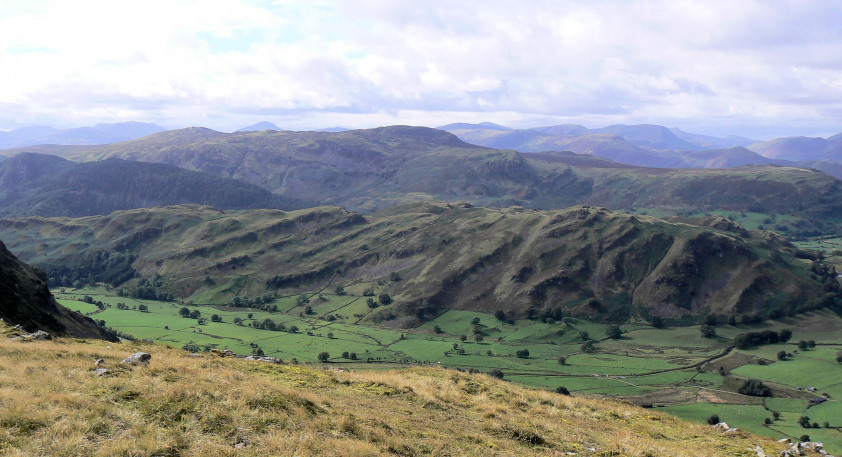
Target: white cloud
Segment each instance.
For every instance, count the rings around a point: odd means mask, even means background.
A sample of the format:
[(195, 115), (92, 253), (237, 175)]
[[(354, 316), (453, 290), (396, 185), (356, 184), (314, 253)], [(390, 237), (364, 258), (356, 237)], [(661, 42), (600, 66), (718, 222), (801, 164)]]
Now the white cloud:
[(290, 128), (342, 125), (357, 127), (397, 123), (436, 125), (447, 122), (488, 120), (512, 124), (576, 122), (597, 126), (615, 122), (653, 122), (722, 134), (774, 135), (836, 133), (842, 117), (842, 35), (836, 22), (842, 10), (835, 2), (747, 1), (526, 1), (515, 4), (499, 0), (478, 2), (330, 1), (150, 1), (146, 2), (42, 1), (0, 6), (0, 105), (0, 129), (39, 122), (62, 126), (132, 119), (158, 122), (168, 126), (201, 125), (230, 130), (265, 118)]

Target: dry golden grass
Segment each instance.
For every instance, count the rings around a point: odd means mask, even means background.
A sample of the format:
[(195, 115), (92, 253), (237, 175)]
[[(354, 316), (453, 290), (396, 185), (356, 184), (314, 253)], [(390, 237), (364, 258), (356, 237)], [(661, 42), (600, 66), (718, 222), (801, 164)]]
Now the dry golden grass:
[[(2, 338), (0, 345), (0, 455), (95, 456), (210, 456), (289, 455), (382, 456), (562, 455), (641, 456), (685, 456), (756, 455), (752, 450), (758, 443), (774, 456), (782, 446), (765, 438), (744, 434), (727, 438), (711, 429), (618, 401), (566, 397), (549, 392), (530, 390), (481, 375), (471, 375), (440, 369), (415, 369), (386, 372), (351, 372), (290, 365), (273, 365), (208, 355), (193, 358), (184, 352), (163, 347), (66, 339), (54, 341), (23, 343)], [(122, 368), (118, 362), (139, 349), (153, 354), (149, 366)], [(111, 373), (101, 378), (93, 373), (95, 359), (102, 357)]]

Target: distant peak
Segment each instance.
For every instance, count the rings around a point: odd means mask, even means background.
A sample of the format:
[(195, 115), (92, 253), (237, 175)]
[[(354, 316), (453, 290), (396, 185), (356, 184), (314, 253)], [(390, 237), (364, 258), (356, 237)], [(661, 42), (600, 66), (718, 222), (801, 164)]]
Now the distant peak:
[(477, 124), (465, 123), (454, 123), (438, 127), (436, 129), (449, 131), (452, 130), (473, 130), (477, 129), (486, 130), (491, 130), (508, 131), (514, 129), (497, 124), (489, 122), (482, 122)]
[(243, 132), (260, 131), (269, 130), (282, 131), (282, 129), (270, 122), (266, 121), (262, 121), (252, 125), (236, 130), (236, 132)]

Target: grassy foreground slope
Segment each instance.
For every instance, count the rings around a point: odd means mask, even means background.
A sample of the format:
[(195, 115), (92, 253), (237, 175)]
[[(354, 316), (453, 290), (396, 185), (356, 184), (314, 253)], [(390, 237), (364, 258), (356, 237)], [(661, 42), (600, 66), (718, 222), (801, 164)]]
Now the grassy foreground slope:
[[(667, 222), (652, 217), (620, 214), (600, 208), (576, 207), (561, 211), (477, 208), (431, 203), (404, 206), (364, 216), (331, 206), (290, 212), (263, 210), (225, 213), (209, 207), (183, 206), (116, 212), (108, 216), (71, 219), (28, 218), (0, 220), (1, 236), (23, 259), (44, 266), (56, 286), (99, 281), (117, 284), (139, 275), (148, 280), (145, 285), (200, 304), (223, 304), (246, 298), (287, 296), (339, 287), (390, 295), (391, 302), (364, 316), (364, 321), (411, 328), (450, 309), (502, 311), (519, 318), (558, 307), (566, 315), (614, 321), (660, 316), (666, 319), (692, 321), (710, 314), (755, 314), (762, 317), (833, 305), (840, 289), (831, 270), (795, 257), (797, 249), (772, 232), (749, 232), (722, 218), (715, 219), (704, 226)], [(126, 288), (142, 286), (135, 279)]]
[[(572, 451), (578, 455), (626, 455), (715, 456), (754, 455), (755, 446), (760, 446), (771, 456), (785, 445), (750, 434), (723, 435), (706, 426), (693, 424), (622, 402), (576, 398), (519, 387), (481, 375), (469, 375), (441, 369), (416, 369), (393, 372), (352, 372), (291, 365), (272, 365), (210, 355), (192, 357), (187, 353), (158, 346), (67, 340), (24, 344), (2, 338), (0, 345), (0, 366), (17, 368), (0, 370), (0, 450), (6, 455), (97, 455), (173, 455), (196, 456), (250, 455), (557, 455)], [(153, 354), (149, 366), (121, 367), (119, 361), (138, 349)], [(95, 359), (103, 357), (108, 374), (100, 378), (92, 372)]]

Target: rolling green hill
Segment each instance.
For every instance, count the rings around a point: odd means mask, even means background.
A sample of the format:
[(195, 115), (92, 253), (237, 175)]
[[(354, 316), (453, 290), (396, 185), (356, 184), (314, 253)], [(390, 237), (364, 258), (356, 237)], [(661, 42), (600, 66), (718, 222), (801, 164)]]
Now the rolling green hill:
[(3, 292), (0, 296), (0, 317), (8, 323), (21, 326), (26, 331), (44, 330), (54, 334), (81, 337), (115, 339), (96, 325), (92, 319), (76, 312), (72, 311), (57, 303), (49, 291), (46, 275), (42, 271), (32, 268), (21, 262), (0, 242), (0, 288)]
[(301, 200), (272, 194), (254, 185), (162, 164), (135, 162), (115, 159), (77, 164), (58, 157), (31, 153), (23, 153), (0, 162), (0, 216), (80, 216), (109, 213), (118, 210), (185, 203), (209, 204), (222, 209), (275, 208), (294, 209), (310, 206)]
[(561, 211), (539, 211), (522, 208), (494, 209), (421, 202), (363, 216), (332, 206), (289, 212), (265, 210), (226, 213), (209, 207), (181, 206), (116, 212), (110, 215), (75, 219), (24, 218), (0, 220), (0, 234), (21, 258), (45, 267), (55, 284), (129, 281), (125, 288), (155, 288), (154, 296), (165, 294), (199, 303), (227, 304), (237, 297), (285, 296), (340, 286), (366, 288), (389, 294), (393, 302), (365, 316), (365, 320), (395, 326), (414, 326), (449, 309), (496, 311), (522, 317), (558, 308), (565, 314), (612, 322), (658, 315), (677, 322), (694, 321), (709, 314), (770, 316), (835, 305), (838, 289), (834, 271), (795, 257), (800, 251), (772, 232), (750, 232), (720, 217), (693, 225), (581, 206)]

